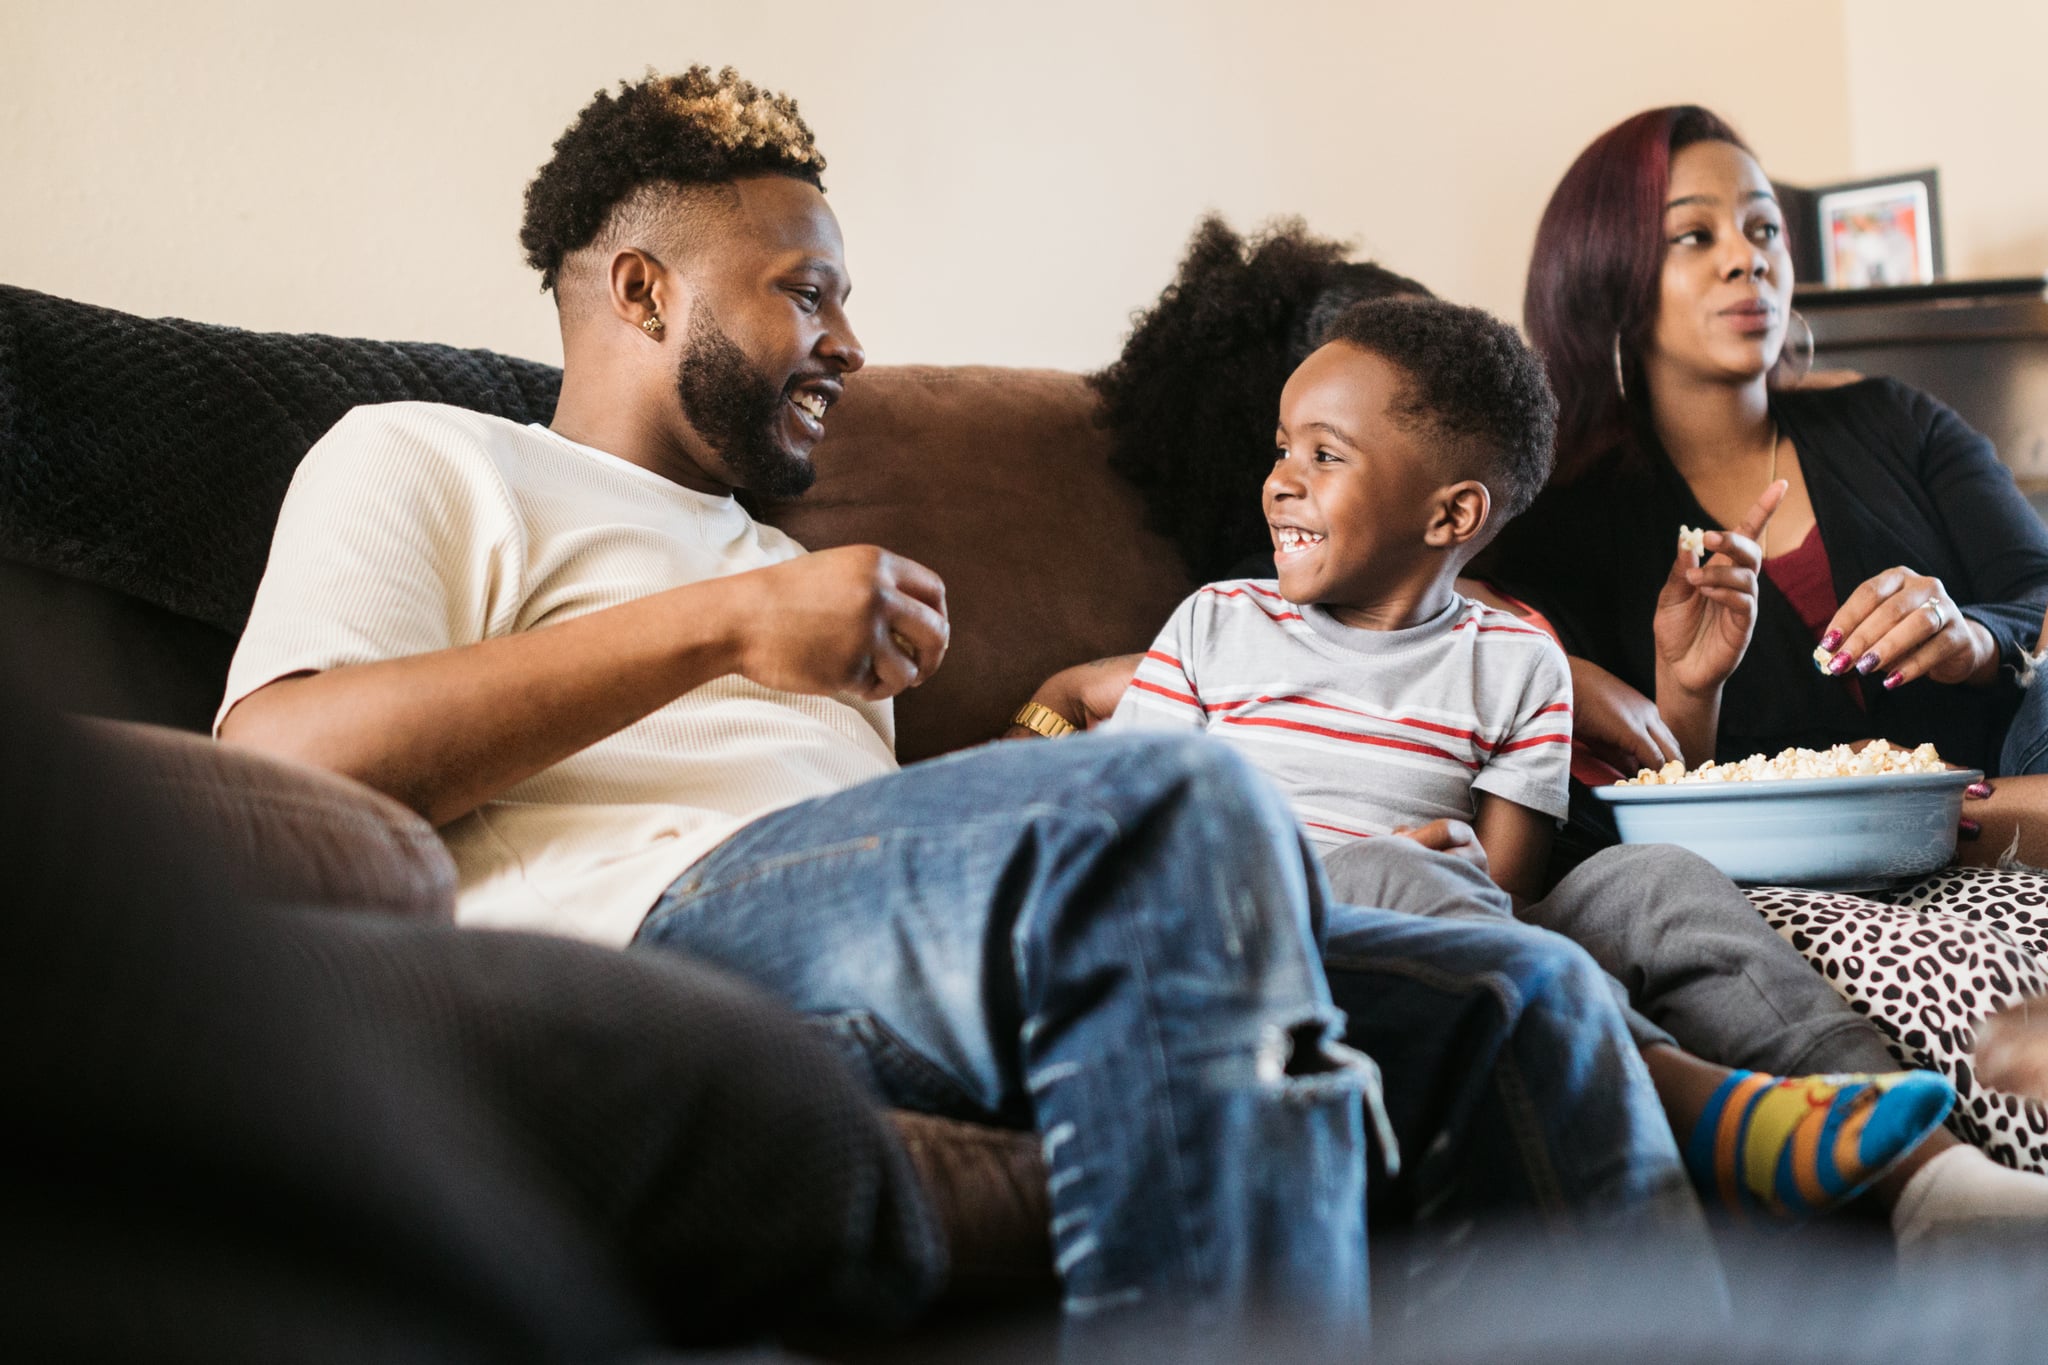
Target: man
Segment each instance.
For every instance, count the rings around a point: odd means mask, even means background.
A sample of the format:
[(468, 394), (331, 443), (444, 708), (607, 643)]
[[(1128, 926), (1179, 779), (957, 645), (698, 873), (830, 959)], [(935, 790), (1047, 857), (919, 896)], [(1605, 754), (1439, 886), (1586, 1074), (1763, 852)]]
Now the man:
[(1524, 1209), (1564, 1226), (1697, 1218), (1660, 1112), (1589, 959), (1512, 927), (1437, 923), (1325, 904), (1321, 881), (1282, 802), (1218, 745), (1137, 737), (980, 750), (896, 771), (888, 699), (938, 668), (948, 643), (944, 587), (927, 569), (871, 546), (807, 554), (737, 506), (732, 490), (800, 494), (831, 407), (864, 358), (844, 313), (850, 282), (811, 133), (787, 98), (699, 67), (600, 94), (565, 134), (529, 190), (522, 241), (560, 309), (566, 367), (559, 409), (545, 430), (424, 403), (356, 409), (313, 449), (295, 478), (216, 727), (220, 737), (330, 766), (401, 798), (441, 826), (460, 868), (463, 919), (688, 952), (749, 977), (830, 1025), (893, 1103), (1037, 1127), (1048, 1162), (1055, 1250), (1069, 1315), (1198, 1302), (1208, 1318), (1284, 1303), (1297, 1321), (1358, 1325), (1365, 1305), (1362, 1098), (1380, 1109), (1370, 1051), (1393, 1077), (1391, 1107), (1411, 1172), (1389, 1197), (1449, 1222), (1493, 1208)]

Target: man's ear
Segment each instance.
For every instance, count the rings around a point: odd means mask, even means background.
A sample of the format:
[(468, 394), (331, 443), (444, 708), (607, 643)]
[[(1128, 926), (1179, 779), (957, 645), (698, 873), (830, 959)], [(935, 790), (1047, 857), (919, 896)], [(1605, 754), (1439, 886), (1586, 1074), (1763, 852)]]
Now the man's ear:
[(615, 252), (610, 262), (607, 282), (610, 308), (614, 315), (659, 342), (679, 326), (687, 306), (669, 272), (658, 259), (640, 248), (628, 247)]
[(1448, 549), (1471, 542), (1486, 527), (1491, 511), (1491, 495), (1485, 484), (1477, 480), (1465, 480), (1441, 488), (1434, 494), (1432, 515), (1425, 532), (1425, 543), (1435, 548)]

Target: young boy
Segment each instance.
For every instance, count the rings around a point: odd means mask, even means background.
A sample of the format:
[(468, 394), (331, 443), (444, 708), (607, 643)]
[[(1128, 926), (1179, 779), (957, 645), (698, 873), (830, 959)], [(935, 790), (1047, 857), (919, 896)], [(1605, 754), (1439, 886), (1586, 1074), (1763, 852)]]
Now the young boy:
[[(1140, 663), (1109, 724), (1114, 728), (1198, 728), (1239, 748), (1287, 792), (1342, 901), (1434, 914), (1509, 914), (1538, 897), (1552, 827), (1566, 812), (1571, 730), (1570, 673), (1550, 636), (1454, 590), (1458, 571), (1539, 492), (1549, 475), (1556, 410), (1538, 362), (1512, 330), (1482, 312), (1427, 299), (1392, 299), (1353, 307), (1289, 380), (1282, 395), (1277, 457), (1263, 490), (1278, 579), (1212, 583), (1186, 600)], [(1954, 1102), (1950, 1084), (1931, 1072), (1784, 1079), (1712, 1065), (1681, 1051), (1669, 1035), (1630, 1009), (1620, 982), (1614, 983), (1701, 1189), (1731, 1205), (1803, 1214), (1834, 1206), (1864, 1189), (1923, 1142)]]

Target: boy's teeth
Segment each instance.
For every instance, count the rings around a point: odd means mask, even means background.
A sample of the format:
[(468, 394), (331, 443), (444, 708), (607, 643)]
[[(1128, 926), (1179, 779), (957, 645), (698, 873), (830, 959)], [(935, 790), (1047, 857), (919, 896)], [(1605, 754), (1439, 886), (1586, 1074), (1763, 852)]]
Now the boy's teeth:
[(806, 393), (792, 395), (791, 402), (816, 420), (822, 421), (827, 405), (820, 397)]

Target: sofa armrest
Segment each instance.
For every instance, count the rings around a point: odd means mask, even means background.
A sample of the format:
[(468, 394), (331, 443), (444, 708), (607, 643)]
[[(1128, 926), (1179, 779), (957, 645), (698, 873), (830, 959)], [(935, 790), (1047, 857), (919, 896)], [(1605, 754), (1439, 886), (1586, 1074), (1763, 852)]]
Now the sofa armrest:
[(1034, 1134), (951, 1120), (904, 1110), (892, 1110), (889, 1115), (931, 1206), (940, 1221), (950, 1257), (945, 1299), (954, 1302), (1056, 1301), (1058, 1293), (1049, 1228), (1050, 1204), (1039, 1141)]
[(161, 726), (90, 719), (85, 729), (110, 751), (137, 787), (161, 793), (167, 807), (215, 842), (234, 890), (256, 901), (285, 902), (321, 908), (368, 910), (452, 922), (456, 873), (452, 858), (429, 823), (399, 803), (343, 776)]

